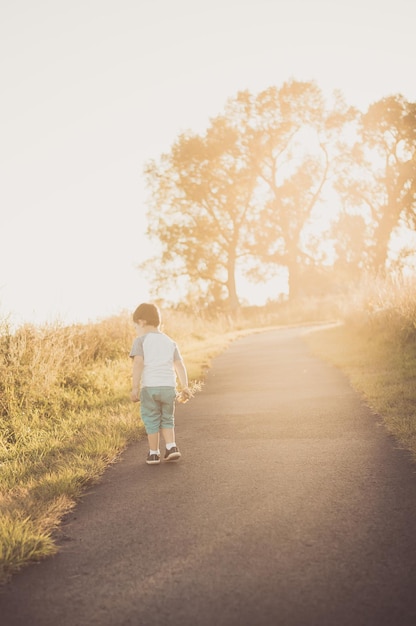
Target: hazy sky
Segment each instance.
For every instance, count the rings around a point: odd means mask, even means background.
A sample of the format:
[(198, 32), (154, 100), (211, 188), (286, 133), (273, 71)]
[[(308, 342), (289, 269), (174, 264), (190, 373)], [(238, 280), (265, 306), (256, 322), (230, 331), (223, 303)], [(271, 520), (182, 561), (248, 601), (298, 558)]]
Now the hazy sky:
[(135, 266), (152, 254), (146, 238), (144, 162), (168, 150), (181, 130), (204, 131), (211, 118), (222, 112), (226, 100), (243, 88), (255, 92), (291, 78), (316, 81), (324, 90), (341, 89), (349, 103), (364, 109), (372, 102), (391, 93), (401, 93), (410, 100), (416, 100), (415, 62), (416, 58), (416, 2), (407, 0), (2, 0), (0, 10), (0, 149), (1, 171), (0, 198), (0, 315), (11, 313), (13, 321), (88, 321), (134, 307), (148, 296), (147, 285)]

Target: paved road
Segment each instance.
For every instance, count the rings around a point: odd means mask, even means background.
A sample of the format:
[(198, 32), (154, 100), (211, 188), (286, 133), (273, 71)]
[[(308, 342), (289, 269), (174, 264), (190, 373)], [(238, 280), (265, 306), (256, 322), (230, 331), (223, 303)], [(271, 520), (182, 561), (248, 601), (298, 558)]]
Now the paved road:
[(302, 339), (303, 329), (272, 330), (240, 339), (215, 360), (203, 391), (190, 403), (177, 407), (177, 435), (183, 455), (181, 462), (148, 467), (145, 463), (146, 441), (131, 446), (88, 494), (66, 522), (60, 554), (19, 573), (0, 595), (0, 623), (7, 626), (416, 626), (416, 469), (407, 452), (399, 450), (376, 416), (367, 409), (340, 372), (310, 355)]

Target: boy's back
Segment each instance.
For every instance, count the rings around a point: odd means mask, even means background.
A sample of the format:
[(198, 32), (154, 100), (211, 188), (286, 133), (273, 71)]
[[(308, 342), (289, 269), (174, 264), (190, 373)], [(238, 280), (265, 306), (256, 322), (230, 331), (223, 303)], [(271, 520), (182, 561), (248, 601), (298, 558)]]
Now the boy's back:
[(149, 332), (144, 335), (136, 338), (133, 344), (130, 356), (143, 356), (144, 366), (142, 377), (142, 387), (147, 387), (168, 386), (175, 387), (176, 381), (174, 362), (180, 360), (181, 356), (177, 347), (176, 343), (165, 334), (160, 332)]

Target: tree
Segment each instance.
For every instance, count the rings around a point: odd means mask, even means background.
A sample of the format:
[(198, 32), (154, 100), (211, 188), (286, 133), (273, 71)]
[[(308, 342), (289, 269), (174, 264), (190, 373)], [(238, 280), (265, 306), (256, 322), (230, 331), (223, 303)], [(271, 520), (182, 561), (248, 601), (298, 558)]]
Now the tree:
[(230, 310), (236, 310), (239, 305), (236, 283), (236, 273), (237, 265), (247, 253), (247, 244), (256, 211), (251, 201), (255, 182), (255, 176), (249, 154), (244, 149), (239, 133), (230, 126), (226, 118), (219, 116), (211, 122), (210, 126), (203, 136), (187, 133), (180, 136), (168, 154), (163, 155), (158, 163), (150, 162), (146, 170), (146, 176), (152, 191), (152, 205), (148, 214), (148, 234), (159, 241), (161, 252), (158, 258), (147, 263), (157, 270), (156, 280), (160, 288), (173, 279), (185, 276), (192, 285), (211, 302), (226, 299)]
[(367, 230), (365, 221), (363, 216), (358, 214), (352, 214), (342, 211), (338, 217), (337, 221), (332, 224), (331, 234), (335, 242), (334, 246), (335, 258), (333, 267), (335, 275), (339, 282), (347, 286), (356, 283), (368, 266), (368, 248), (370, 243), (367, 239)]
[(345, 202), (346, 210), (352, 213), (360, 213), (367, 218), (367, 235), (371, 242), (368, 248), (368, 269), (376, 273), (385, 270), (391, 236), (401, 220), (409, 226), (415, 228), (416, 224), (416, 104), (407, 102), (400, 94), (384, 98), (370, 106), (367, 112), (362, 115), (359, 130), (360, 136), (345, 165), (337, 186)]
[(314, 261), (303, 239), (305, 228), (320, 200), (322, 191), (330, 175), (330, 152), (335, 148), (337, 133), (351, 114), (339, 94), (335, 94), (335, 101), (333, 107), (327, 107), (321, 91), (314, 82), (289, 81), (280, 88), (272, 87), (254, 96), (247, 92), (241, 93), (234, 104), (245, 111), (246, 119), (244, 134), (249, 137), (249, 143), (258, 174), (258, 182), (255, 195), (256, 201), (261, 207), (260, 217), (262, 228), (257, 233), (251, 249), (262, 264), (263, 276), (265, 267), (285, 266), (288, 270), (289, 282), (289, 298), (296, 298), (302, 293), (304, 286), (303, 278), (305, 267)]
[(160, 242), (161, 254), (146, 265), (157, 270), (157, 283), (160, 288), (173, 278), (186, 277), (192, 288), (209, 300), (227, 299), (229, 307), (234, 310), (239, 304), (236, 283), (236, 268), (254, 271), (257, 279), (266, 278), (268, 269), (283, 266), (288, 269), (290, 296), (297, 297), (308, 282), (313, 264), (317, 262), (316, 250), (305, 239), (306, 228), (330, 174), (330, 159), (335, 151), (337, 133), (351, 114), (338, 94), (332, 107), (327, 106), (320, 90), (314, 83), (289, 81), (280, 88), (272, 87), (254, 96), (246, 90), (228, 101), (223, 115), (215, 118), (203, 136), (187, 133), (180, 136), (169, 153), (148, 164), (146, 172), (151, 191), (148, 234)]

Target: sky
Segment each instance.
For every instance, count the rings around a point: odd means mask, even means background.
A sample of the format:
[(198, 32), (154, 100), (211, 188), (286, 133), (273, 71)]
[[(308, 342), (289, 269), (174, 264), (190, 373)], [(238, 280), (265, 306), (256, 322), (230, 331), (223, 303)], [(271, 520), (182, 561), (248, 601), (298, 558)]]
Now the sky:
[[(212, 118), (222, 113), (227, 100), (246, 88), (254, 93), (290, 79), (315, 81), (324, 91), (341, 90), (348, 103), (364, 110), (373, 102), (390, 94), (401, 93), (409, 100), (416, 101), (416, 83), (414, 79), (416, 3), (411, 0), (35, 0), (1, 0), (0, 15), (0, 319), (7, 317), (14, 323), (90, 322), (130, 310), (150, 298), (149, 285), (137, 265), (151, 256), (155, 245), (146, 238), (147, 193), (143, 171), (146, 163), (168, 151), (181, 131), (204, 132)], [(241, 286), (245, 298), (254, 302), (261, 297), (253, 287)]]

